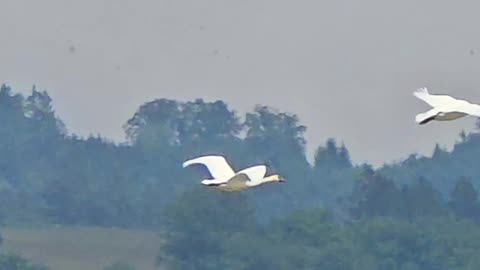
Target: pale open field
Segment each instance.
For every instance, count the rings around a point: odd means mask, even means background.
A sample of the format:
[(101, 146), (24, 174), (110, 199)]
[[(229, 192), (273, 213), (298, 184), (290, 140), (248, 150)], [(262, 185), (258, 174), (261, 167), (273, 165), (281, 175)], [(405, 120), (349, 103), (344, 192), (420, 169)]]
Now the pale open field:
[(14, 252), (34, 261), (46, 264), (53, 270), (100, 270), (114, 262), (118, 261), (127, 262), (134, 266), (136, 270), (153, 270), (155, 258), (160, 248), (161, 242), (157, 233), (148, 231), (87, 227), (59, 227), (37, 228), (7, 228), (0, 231), (4, 241), (1, 249), (2, 253), (9, 252)]

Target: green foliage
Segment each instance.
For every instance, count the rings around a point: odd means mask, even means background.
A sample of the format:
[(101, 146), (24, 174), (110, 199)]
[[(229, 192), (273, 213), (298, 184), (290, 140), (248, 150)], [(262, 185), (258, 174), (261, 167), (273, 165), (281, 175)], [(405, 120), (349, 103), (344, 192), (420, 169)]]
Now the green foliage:
[(480, 207), (478, 199), (478, 193), (471, 182), (465, 178), (461, 178), (456, 184), (454, 189), (451, 194), (450, 206), (458, 219), (470, 219), (480, 221)]
[(306, 159), (304, 133), (306, 129), (295, 114), (280, 112), (266, 106), (256, 106), (254, 111), (246, 114), (244, 121), (222, 101), (208, 102), (201, 99), (185, 102), (166, 99), (159, 99), (143, 104), (124, 126), (129, 144), (115, 144), (100, 137), (81, 138), (68, 132), (53, 110), (52, 101), (46, 92), (33, 89), (31, 95), (12, 94), (10, 87), (3, 86), (0, 91), (0, 148), (5, 158), (0, 160), (0, 215), (7, 224), (40, 222), (52, 222), (61, 224), (158, 228), (166, 223), (165, 207), (193, 185), (200, 186), (198, 179), (211, 177), (205, 170), (181, 168), (182, 161), (195, 156), (209, 154), (225, 154), (236, 170), (260, 163), (268, 165), (268, 174), (278, 173), (288, 180), (288, 184), (257, 188), (245, 194), (255, 207), (255, 216), (265, 222), (273, 218), (285, 216), (291, 211), (311, 206), (328, 205), (334, 206), (339, 199), (350, 191), (353, 185), (352, 176), (356, 169), (350, 162), (348, 151), (345, 146), (336, 147), (335, 168), (323, 170), (312, 168)]
[(404, 207), (402, 195), (393, 181), (384, 177), (369, 169), (365, 169), (362, 173), (360, 178), (358, 178), (356, 182), (350, 198), (352, 205), (351, 213), (353, 218), (380, 216), (402, 216), (404, 213)]
[[(203, 245), (195, 247), (199, 253), (189, 253), (189, 258), (179, 249), (175, 255), (170, 249), (163, 250), (163, 256), (169, 256), (170, 269), (330, 269), (360, 270), (407, 269), (443, 270), (458, 269), (473, 269), (480, 266), (478, 258), (479, 252), (480, 229), (473, 223), (466, 221), (457, 221), (446, 216), (435, 218), (423, 218), (413, 222), (400, 217), (378, 217), (364, 218), (355, 222), (343, 225), (336, 223), (326, 211), (321, 208), (298, 212), (284, 219), (276, 221), (266, 226), (257, 225), (257, 230), (248, 230), (211, 238), (205, 236)], [(178, 244), (175, 238), (169, 238), (171, 245)], [(182, 247), (188, 250), (189, 242), (183, 242)], [(207, 244), (216, 243), (216, 249), (211, 249)]]
[(3, 254), (1, 255), (0, 256), (0, 269), (3, 270), (48, 270), (49, 268), (45, 266), (31, 263), (26, 259), (20, 256), (13, 254)]
[(135, 270), (135, 267), (134, 267), (127, 263), (121, 262), (116, 262), (108, 266), (103, 268), (103, 270)]
[(319, 146), (315, 154), (314, 169), (329, 172), (333, 170), (338, 170), (351, 168), (352, 166), (349, 153), (347, 149), (344, 145), (337, 147), (335, 139), (332, 138), (328, 139), (325, 147)]
[[(198, 205), (177, 204), (170, 210), (180, 214), (170, 216), (172, 220), (178, 220), (168, 230), (174, 234), (167, 238), (167, 248), (162, 249), (162, 255), (158, 258), (169, 258), (159, 262), (176, 269), (310, 269), (383, 270), (387, 269), (410, 270), (425, 270), (478, 269), (480, 262), (477, 258), (480, 254), (480, 227), (474, 223), (478, 207), (477, 192), (471, 183), (465, 179), (460, 180), (453, 191), (451, 200), (447, 202), (439, 191), (428, 181), (422, 177), (412, 180), (410, 185), (404, 185), (399, 189), (395, 182), (373, 170), (369, 165), (360, 167), (349, 198), (350, 219), (339, 221), (336, 217), (336, 212), (322, 208), (311, 207), (296, 211), (280, 219), (276, 219), (264, 224), (254, 223), (248, 214), (249, 225), (237, 227), (232, 225), (221, 227), (217, 225), (232, 219), (224, 210), (215, 209), (219, 206), (205, 198), (199, 199), (195, 194), (189, 194), (184, 200), (196, 201)], [(212, 210), (215, 214), (208, 214), (210, 223), (188, 210), (200, 208)], [(236, 229), (225, 234), (229, 226)], [(193, 225), (189, 217), (199, 221)]]
[(454, 187), (458, 179), (463, 177), (471, 179), (476, 189), (480, 188), (480, 182), (475, 179), (480, 179), (480, 169), (478, 165), (478, 157), (480, 154), (480, 133), (471, 133), (467, 135), (460, 136), (460, 141), (456, 143), (451, 153), (448, 152), (437, 145), (433, 152), (432, 157), (425, 157), (416, 155), (412, 155), (407, 159), (401, 162), (384, 166), (378, 172), (385, 176), (394, 179), (395, 183), (409, 184), (414, 180), (420, 177), (430, 180), (434, 185), (442, 194), (446, 199), (450, 192)]
[(443, 216), (447, 214), (447, 206), (445, 205), (445, 201), (439, 191), (436, 190), (430, 182), (423, 178), (420, 178), (415, 181), (409, 186), (404, 185), (402, 192), (405, 208), (405, 213), (409, 219), (414, 219), (424, 217), (434, 217)]
[[(166, 242), (158, 259), (159, 264), (168, 265), (170, 269), (249, 269), (442, 270), (466, 270), (479, 269), (480, 231), (477, 227), (480, 220), (478, 194), (480, 171), (477, 158), (480, 154), (480, 133), (460, 133), (460, 139), (451, 153), (436, 145), (430, 158), (413, 154), (403, 161), (374, 170), (369, 164), (356, 165), (352, 163), (347, 147), (331, 139), (317, 149), (313, 166), (306, 161), (304, 133), (306, 129), (295, 114), (280, 112), (268, 106), (259, 105), (245, 115), (245, 121), (222, 101), (208, 102), (201, 99), (184, 102), (166, 99), (159, 99), (143, 104), (124, 126), (128, 144), (115, 144), (101, 137), (80, 138), (69, 133), (53, 109), (49, 94), (33, 89), (29, 97), (14, 93), (5, 85), (0, 88), (0, 149), (3, 157), (0, 161), (0, 218), (3, 223), (56, 223), (60, 224), (164, 228)], [(225, 154), (236, 170), (262, 162), (268, 166), (268, 173), (278, 173), (287, 179), (287, 184), (256, 188), (239, 194), (221, 193), (201, 185), (199, 179), (210, 177), (206, 170), (199, 167), (185, 169), (180, 166), (184, 160), (204, 154)], [(1, 258), (6, 263), (16, 262), (27, 265), (21, 258), (5, 256)], [(116, 264), (108, 269), (129, 269), (126, 265)]]
[(255, 223), (255, 219), (253, 211), (249, 205), (247, 198), (242, 194), (230, 194), (219, 192), (213, 192), (202, 189), (195, 189), (186, 192), (179, 197), (179, 199), (169, 206), (166, 212), (168, 233), (166, 236), (169, 240), (163, 248), (169, 255), (177, 259), (171, 263), (168, 257), (162, 256), (158, 258), (159, 263), (171, 264), (172, 269), (180, 268), (183, 269), (180, 265), (189, 265), (194, 269), (221, 269), (222, 263), (218, 255), (222, 250), (222, 240), (231, 236), (239, 232), (244, 232), (254, 228)]

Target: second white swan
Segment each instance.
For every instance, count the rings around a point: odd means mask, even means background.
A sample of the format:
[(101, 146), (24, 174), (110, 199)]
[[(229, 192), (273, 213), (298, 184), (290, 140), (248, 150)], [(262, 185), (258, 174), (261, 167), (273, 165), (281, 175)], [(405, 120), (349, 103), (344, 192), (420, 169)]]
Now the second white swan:
[(428, 111), (423, 113), (417, 114), (415, 119), (418, 124), (423, 125), (433, 120), (442, 121), (449, 121), (453, 120), (469, 115), (480, 117), (480, 105), (470, 103), (464, 100), (454, 98), (450, 96), (446, 95), (432, 95), (429, 93), (427, 88), (423, 87), (423, 88), (418, 89), (412, 94), (416, 97), (422, 100), (434, 108)]

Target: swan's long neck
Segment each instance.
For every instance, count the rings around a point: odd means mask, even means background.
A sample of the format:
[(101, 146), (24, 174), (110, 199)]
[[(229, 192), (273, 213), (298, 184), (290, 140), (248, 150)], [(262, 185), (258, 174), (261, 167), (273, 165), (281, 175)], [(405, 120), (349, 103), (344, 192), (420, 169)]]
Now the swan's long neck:
[(263, 182), (267, 182), (278, 181), (279, 179), (279, 175), (278, 175), (274, 174), (276, 175), (271, 175), (264, 178), (263, 181)]
[(271, 175), (264, 178), (260, 180), (256, 181), (252, 181), (250, 184), (250, 186), (255, 186), (266, 183), (271, 182), (278, 182), (280, 178), (279, 175), (274, 174), (276, 175)]

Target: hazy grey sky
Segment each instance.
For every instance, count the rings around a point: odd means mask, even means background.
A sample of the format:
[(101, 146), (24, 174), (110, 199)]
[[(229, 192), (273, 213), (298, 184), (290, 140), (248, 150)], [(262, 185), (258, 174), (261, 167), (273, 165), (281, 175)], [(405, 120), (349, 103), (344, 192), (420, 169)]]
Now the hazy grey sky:
[(331, 136), (345, 142), (355, 162), (367, 161), (377, 165), (383, 162), (401, 159), (413, 152), (429, 155), (436, 141), (451, 148), (462, 129), (471, 130), (474, 124), (473, 117), (453, 122), (416, 126), (413, 116), (429, 107), (412, 96), (412, 91), (426, 85), (433, 93), (446, 93), (480, 103), (480, 5), (479, 1), (461, 1), (415, 0), (395, 1), (373, 0), (358, 1), (206, 0), (107, 1), (97, 0), (70, 1), (60, 0), (29, 1), (21, 0), (2, 0), (0, 22), (0, 82), (6, 82), (18, 90), (30, 90), (32, 83), (51, 94), (57, 112), (71, 131), (83, 135), (99, 133), (117, 141), (123, 139), (122, 125), (142, 103), (162, 97), (186, 100), (201, 97), (209, 101), (221, 99), (241, 113), (251, 110), (258, 103), (269, 105), (284, 111), (297, 113), (308, 129), (307, 136), (310, 156), (314, 148)]

